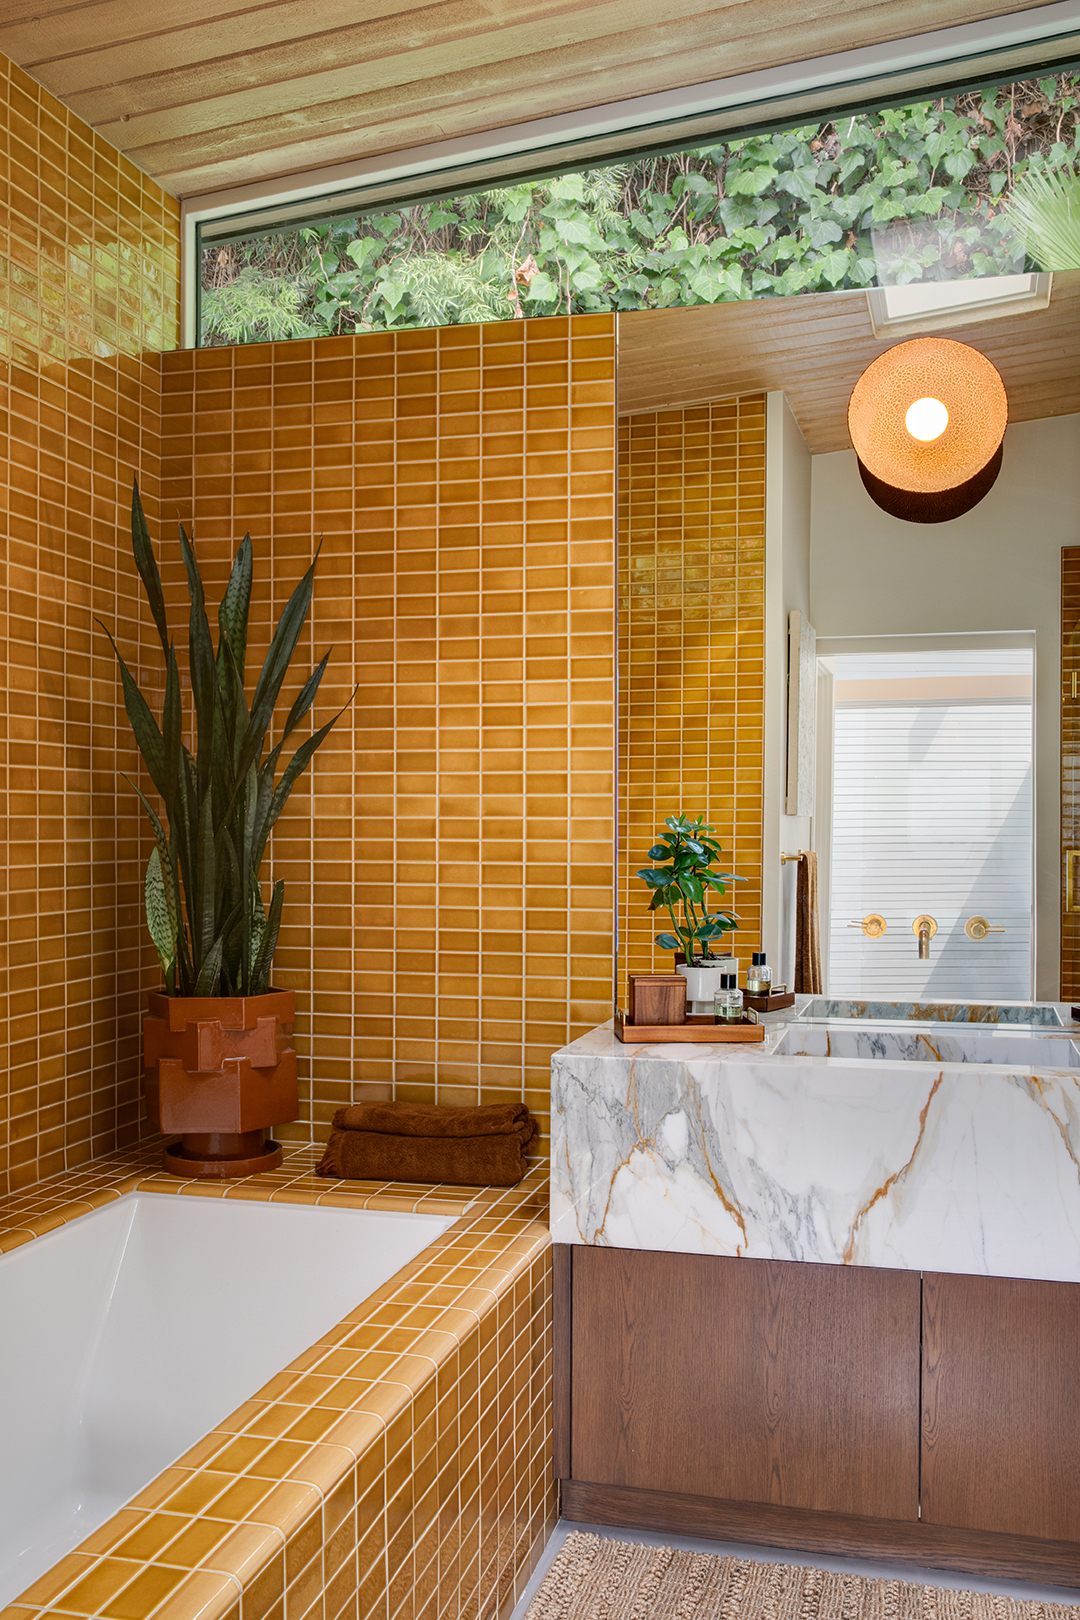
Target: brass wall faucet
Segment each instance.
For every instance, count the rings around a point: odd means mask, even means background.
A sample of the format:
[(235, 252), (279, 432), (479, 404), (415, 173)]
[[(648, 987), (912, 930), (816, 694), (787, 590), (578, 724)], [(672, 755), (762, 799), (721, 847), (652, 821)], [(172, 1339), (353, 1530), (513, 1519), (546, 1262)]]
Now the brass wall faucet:
[(937, 931), (937, 924), (935, 919), (927, 914), (922, 914), (914, 920), (912, 925), (913, 931), (918, 937), (918, 956), (920, 960), (929, 960), (930, 952), (929, 946), (930, 940)]

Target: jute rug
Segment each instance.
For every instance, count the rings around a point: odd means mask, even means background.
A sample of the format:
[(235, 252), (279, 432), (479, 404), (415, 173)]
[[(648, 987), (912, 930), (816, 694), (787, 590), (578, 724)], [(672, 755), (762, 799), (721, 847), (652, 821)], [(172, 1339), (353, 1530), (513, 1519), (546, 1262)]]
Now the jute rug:
[(527, 1611), (526, 1620), (1079, 1620), (1080, 1606), (1007, 1598), (902, 1581), (828, 1572), (812, 1568), (646, 1546), (573, 1531), (561, 1547)]

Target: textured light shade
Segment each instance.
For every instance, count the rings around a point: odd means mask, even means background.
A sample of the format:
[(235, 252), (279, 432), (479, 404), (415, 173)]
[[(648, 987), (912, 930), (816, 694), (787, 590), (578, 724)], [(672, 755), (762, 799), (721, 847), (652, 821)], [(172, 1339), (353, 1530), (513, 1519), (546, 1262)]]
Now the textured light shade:
[[(938, 522), (958, 516), (981, 500), (993, 483), (1000, 465), (1000, 449), (1008, 417), (1007, 397), (1000, 375), (990, 361), (972, 347), (947, 338), (919, 337), (892, 347), (865, 369), (850, 397), (848, 416), (849, 431), (865, 485), (874, 500), (886, 510), (909, 521)], [(948, 416), (943, 430), (930, 440), (916, 438), (907, 426), (907, 413), (916, 402), (939, 401)]]

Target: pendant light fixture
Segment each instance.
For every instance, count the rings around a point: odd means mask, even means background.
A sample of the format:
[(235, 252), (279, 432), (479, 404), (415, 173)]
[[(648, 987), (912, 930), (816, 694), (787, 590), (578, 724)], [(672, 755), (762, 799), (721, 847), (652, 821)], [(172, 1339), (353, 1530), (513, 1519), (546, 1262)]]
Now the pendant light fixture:
[(872, 499), (887, 513), (910, 522), (935, 523), (958, 517), (976, 505), (992, 487), (1001, 465), (1001, 446), (1009, 414), (1005, 388), (995, 366), (974, 348), (949, 338), (919, 337), (896, 345), (875, 360), (861, 375), (848, 403), (848, 427), (863, 482)]

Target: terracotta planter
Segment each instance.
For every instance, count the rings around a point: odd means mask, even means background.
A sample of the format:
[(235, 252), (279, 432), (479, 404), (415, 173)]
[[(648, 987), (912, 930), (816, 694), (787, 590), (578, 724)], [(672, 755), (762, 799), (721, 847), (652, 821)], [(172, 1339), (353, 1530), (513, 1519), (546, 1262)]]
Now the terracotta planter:
[(296, 1059), (293, 1043), (294, 992), (272, 991), (265, 995), (247, 998), (171, 998), (162, 993), (151, 994), (144, 1029), (145, 1094), (152, 1123), (163, 1132), (180, 1134), (165, 1150), (164, 1167), (175, 1175), (217, 1178), (240, 1176), (275, 1167), (283, 1156), (279, 1144), (263, 1139), (266, 1128), (296, 1119), (299, 1111)]

